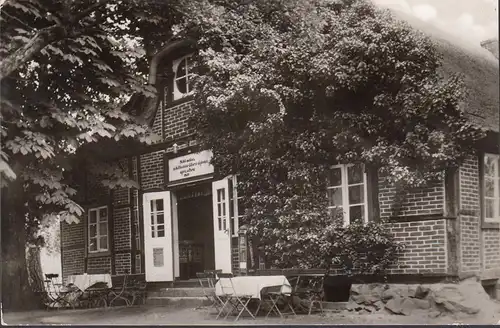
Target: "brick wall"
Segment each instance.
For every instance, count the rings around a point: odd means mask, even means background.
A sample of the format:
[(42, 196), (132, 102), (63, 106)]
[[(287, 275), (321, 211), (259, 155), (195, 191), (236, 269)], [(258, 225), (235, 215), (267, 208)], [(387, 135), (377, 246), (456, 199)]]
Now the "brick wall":
[(188, 120), (192, 111), (192, 102), (190, 101), (181, 104), (163, 109), (164, 140), (174, 140), (192, 132), (188, 126)]
[(478, 165), (479, 165), (477, 156), (472, 156), (465, 160), (459, 170), (460, 194), (460, 210), (459, 214), (460, 244), (460, 249), (459, 253), (460, 261), (460, 273), (478, 272), (481, 268), (480, 215), (479, 174)]
[(443, 219), (424, 221), (391, 223), (390, 228), (395, 237), (396, 241), (406, 243), (406, 248), (404, 252), (400, 257), (398, 264), (390, 269), (388, 273), (395, 274), (404, 274), (439, 273), (447, 273), (447, 251), (446, 228), (446, 220)]
[(131, 245), (130, 214), (130, 210), (127, 206), (127, 208), (118, 208), (113, 211), (114, 227), (114, 241), (115, 251), (126, 250), (131, 250)]
[(479, 165), (477, 156), (471, 156), (464, 161), (459, 170), (460, 192), (460, 206), (461, 210), (471, 211), (475, 212), (475, 216), (479, 216), (480, 203), (479, 192), (479, 174), (478, 165)]
[(140, 156), (141, 188), (145, 190), (155, 188), (164, 188), (164, 164), (163, 159), (164, 151), (158, 151), (156, 152), (144, 154)]
[(111, 259), (108, 255), (103, 257), (89, 257), (87, 260), (87, 273), (90, 274), (98, 274), (111, 273)]
[(72, 274), (80, 274), (84, 273), (85, 242), (84, 241), (84, 225), (82, 220), (78, 223), (73, 223), (69, 224), (65, 222), (61, 222), (61, 228), (62, 264), (62, 275), (63, 279)]
[(379, 197), (380, 217), (400, 216), (412, 216), (419, 215), (440, 214), (444, 213), (444, 198), (445, 200), (444, 186), (444, 182), (438, 182), (427, 187), (417, 189), (407, 192), (403, 192), (385, 182), (381, 176), (379, 179)]
[(115, 254), (115, 270), (117, 275), (128, 274), (132, 273), (131, 268), (131, 257), (130, 253), (117, 253), (119, 254)]
[(483, 269), (487, 270), (492, 269), (496, 269), (500, 268), (500, 231), (495, 229), (489, 229), (483, 231), (484, 259)]

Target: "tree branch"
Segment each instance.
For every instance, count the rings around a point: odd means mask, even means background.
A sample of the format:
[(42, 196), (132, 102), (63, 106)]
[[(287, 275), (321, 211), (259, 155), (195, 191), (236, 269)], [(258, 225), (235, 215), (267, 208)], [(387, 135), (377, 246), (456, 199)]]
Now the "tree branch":
[(47, 45), (66, 36), (67, 32), (63, 26), (58, 25), (55, 25), (42, 29), (29, 41), (7, 57), (0, 64), (0, 81), (12, 74), (35, 55), (41, 51)]
[(5, 11), (5, 9), (0, 12), (2, 13), (6, 16), (14, 20), (15, 20), (20, 23), (24, 26), (30, 28), (30, 29), (34, 29), (33, 27), (22, 21), (18, 18), (9, 14)]

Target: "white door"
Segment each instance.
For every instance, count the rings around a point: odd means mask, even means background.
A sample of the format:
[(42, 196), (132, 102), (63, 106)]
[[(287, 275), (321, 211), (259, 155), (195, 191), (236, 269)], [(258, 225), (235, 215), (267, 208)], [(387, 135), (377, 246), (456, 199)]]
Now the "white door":
[(229, 183), (227, 179), (212, 182), (213, 210), (214, 240), (215, 256), (215, 268), (225, 273), (232, 273), (231, 262), (231, 237), (229, 211)]
[(173, 281), (174, 272), (173, 257), (173, 240), (171, 214), (171, 204), (170, 191), (161, 192), (147, 193), (143, 195), (144, 225), (145, 278), (147, 282), (162, 281)]

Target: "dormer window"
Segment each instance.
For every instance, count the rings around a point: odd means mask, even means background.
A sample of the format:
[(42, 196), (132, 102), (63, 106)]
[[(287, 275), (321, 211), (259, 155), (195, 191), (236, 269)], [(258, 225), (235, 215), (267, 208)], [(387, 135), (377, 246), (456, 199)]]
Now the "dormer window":
[(192, 63), (191, 58), (192, 54), (190, 54), (173, 61), (174, 82), (173, 85), (173, 100), (177, 100), (182, 98), (192, 93), (192, 87), (193, 79), (194, 75), (192, 71)]

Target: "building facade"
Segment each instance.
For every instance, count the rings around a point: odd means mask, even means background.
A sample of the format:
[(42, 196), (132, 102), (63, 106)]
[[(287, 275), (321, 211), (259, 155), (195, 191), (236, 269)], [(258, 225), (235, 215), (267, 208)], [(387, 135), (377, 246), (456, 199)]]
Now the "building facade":
[[(237, 274), (251, 266), (242, 254), (239, 224), (243, 210), (238, 207), (238, 195), (235, 175), (214, 181), (213, 175), (214, 169), (210, 163), (211, 150), (194, 151), (196, 142), (188, 125), (192, 103), (190, 88), (190, 47), (168, 45), (153, 58), (151, 70), (154, 84), (161, 94), (151, 124), (153, 131), (163, 138), (159, 143), (141, 149), (131, 155), (115, 159), (123, 171), (138, 182), (140, 189), (124, 189), (106, 190), (94, 181), (85, 181), (80, 188), (81, 200), (86, 212), (85, 218), (76, 224), (61, 223), (61, 242), (63, 277), (80, 273), (143, 274), (147, 282), (166, 282), (194, 278), (196, 272), (211, 269), (219, 269)], [(444, 181), (400, 195), (401, 191), (393, 186), (385, 184), (381, 176), (358, 165), (334, 165), (328, 189), (332, 206), (342, 206), (345, 210), (345, 223), (349, 224), (351, 218), (361, 218), (366, 221), (379, 217), (389, 218), (391, 230), (398, 241), (404, 242), (407, 246), (398, 263), (391, 268), (389, 273), (396, 275), (419, 275), (445, 277), (463, 277), (476, 274), (487, 284), (496, 284), (500, 276), (500, 164), (497, 145), (498, 124), (491, 125), (491, 120), (498, 122), (498, 95), (496, 95), (495, 111), (486, 112), (483, 118), (474, 115), (470, 117), (490, 130), (488, 140), (457, 169), (447, 171)], [(484, 69), (498, 70), (498, 60), (487, 60)], [(353, 197), (340, 196), (349, 194)]]

